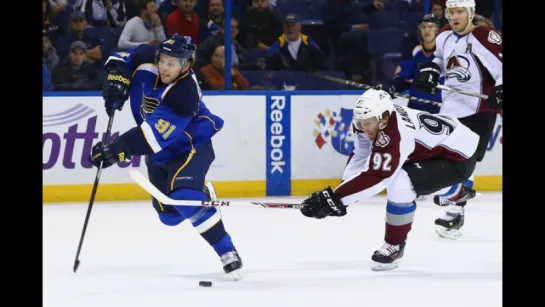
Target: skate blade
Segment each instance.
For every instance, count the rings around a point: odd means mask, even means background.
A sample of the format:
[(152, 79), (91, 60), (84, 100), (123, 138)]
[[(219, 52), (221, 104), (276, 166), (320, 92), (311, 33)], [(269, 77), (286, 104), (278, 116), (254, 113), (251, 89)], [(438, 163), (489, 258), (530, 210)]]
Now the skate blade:
[(373, 265), (371, 266), (371, 270), (376, 271), (385, 271), (394, 269), (398, 267), (399, 266), (398, 261), (399, 260), (395, 260), (391, 263), (381, 263), (373, 261)]
[(436, 227), (435, 229), (437, 234), (441, 237), (446, 239), (455, 240), (462, 236), (463, 234), (461, 230), (457, 229), (448, 229), (442, 226), (436, 225)]
[(242, 279), (243, 275), (242, 273), (242, 269), (240, 268), (228, 273), (229, 277), (230, 275), (232, 279), (233, 278), (234, 281), (238, 281), (238, 280)]

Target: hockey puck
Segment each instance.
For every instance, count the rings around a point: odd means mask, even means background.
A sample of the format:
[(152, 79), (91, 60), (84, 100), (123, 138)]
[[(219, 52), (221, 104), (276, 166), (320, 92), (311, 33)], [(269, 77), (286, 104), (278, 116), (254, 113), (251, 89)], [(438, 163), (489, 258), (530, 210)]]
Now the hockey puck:
[(208, 281), (199, 281), (199, 286), (202, 287), (210, 287), (212, 286), (212, 282)]

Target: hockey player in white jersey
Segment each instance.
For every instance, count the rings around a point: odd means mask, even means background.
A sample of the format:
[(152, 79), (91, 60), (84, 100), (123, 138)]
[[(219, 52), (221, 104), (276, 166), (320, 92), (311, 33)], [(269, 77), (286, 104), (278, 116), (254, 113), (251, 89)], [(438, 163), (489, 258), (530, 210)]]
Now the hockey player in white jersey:
[[(488, 95), (488, 100), (465, 95), (450, 91), (442, 91), (442, 105), (439, 112), (453, 114), (465, 125), (481, 137), (477, 150), (477, 161), (482, 161), (491, 138), (498, 113), (502, 110), (503, 95), (502, 52), (502, 37), (496, 29), (485, 26), (477, 26), (472, 23), (476, 12), (475, 0), (446, 0), (446, 17), (449, 21), (449, 25), (445, 26), (436, 39), (436, 48), (434, 62), (422, 63), (419, 68), (419, 75), (415, 82), (415, 87), (432, 94), (436, 91), (435, 87), (439, 82), (440, 75), (445, 75), (445, 86), (477, 92)], [(436, 231), (441, 237), (455, 239), (462, 235), (461, 228), (464, 223), (464, 207), (467, 202), (453, 202), (471, 192), (473, 185), (473, 174), (465, 182), (454, 185), (446, 193), (434, 196), (434, 203), (442, 205), (448, 205), (444, 216), (435, 220)]]
[[(342, 183), (333, 190), (331, 187), (311, 194), (303, 203), (302, 214), (308, 217), (320, 219), (330, 216), (344, 216), (347, 212), (347, 206), (360, 202), (365, 203), (366, 199), (387, 189), (385, 244), (372, 255), (373, 270), (384, 270), (397, 268), (397, 262), (403, 255), (408, 233), (411, 228), (416, 208), (415, 200), (418, 195), (429, 194), (463, 181), (470, 176), (476, 166), (476, 150), (480, 137), (458, 121), (455, 116), (448, 114), (434, 114), (393, 104), (391, 95), (382, 90), (369, 89), (359, 97), (353, 112), (353, 126), (355, 138), (353, 155), (345, 167)], [(475, 196), (470, 194), (466, 197)]]

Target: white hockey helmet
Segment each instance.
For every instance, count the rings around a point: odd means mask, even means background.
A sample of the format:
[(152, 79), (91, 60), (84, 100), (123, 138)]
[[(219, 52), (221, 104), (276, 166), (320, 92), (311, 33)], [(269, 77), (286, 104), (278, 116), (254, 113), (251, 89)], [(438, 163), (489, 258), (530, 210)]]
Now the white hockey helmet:
[(465, 8), (468, 14), (468, 24), (466, 28), (464, 31), (467, 29), (475, 16), (476, 10), (476, 5), (475, 0), (447, 0), (445, 4), (445, 15), (446, 19), (450, 21), (449, 15), (448, 13), (450, 8)]
[(355, 107), (353, 111), (353, 122), (357, 128), (358, 126), (358, 122), (364, 120), (372, 118), (376, 118), (380, 123), (383, 119), (382, 116), (384, 112), (389, 111), (389, 114), (392, 114), (394, 107), (390, 94), (382, 90), (368, 89), (358, 99)]

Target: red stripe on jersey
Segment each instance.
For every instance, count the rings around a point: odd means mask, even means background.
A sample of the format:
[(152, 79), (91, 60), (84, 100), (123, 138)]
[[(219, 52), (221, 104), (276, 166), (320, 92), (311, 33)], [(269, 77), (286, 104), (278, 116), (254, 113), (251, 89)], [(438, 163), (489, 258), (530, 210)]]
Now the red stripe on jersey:
[(415, 142), (415, 148), (413, 152), (409, 155), (408, 160), (415, 162), (440, 158), (455, 162), (461, 162), (466, 160), (470, 157), (466, 157), (460, 153), (448, 148), (442, 146), (438, 146), (434, 148), (429, 148), (425, 146), (418, 142)]

